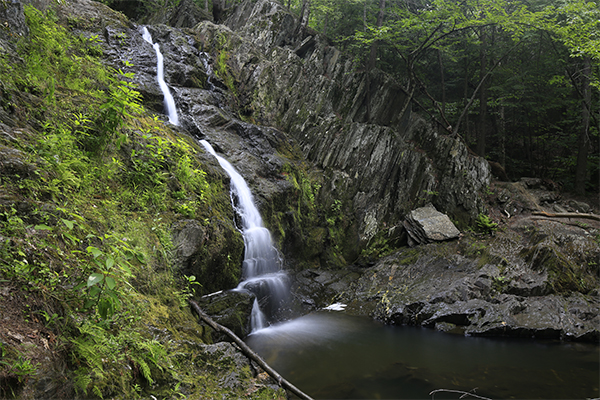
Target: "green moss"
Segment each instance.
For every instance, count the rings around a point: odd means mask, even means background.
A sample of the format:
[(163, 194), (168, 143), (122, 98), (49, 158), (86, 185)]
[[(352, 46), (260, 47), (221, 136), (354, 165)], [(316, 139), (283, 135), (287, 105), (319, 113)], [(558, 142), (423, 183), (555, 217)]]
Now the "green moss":
[(554, 245), (541, 242), (532, 248), (524, 249), (521, 253), (525, 260), (530, 263), (532, 269), (540, 271), (547, 271), (549, 284), (554, 291), (558, 293), (575, 291), (578, 292), (587, 293), (595, 287), (596, 283), (596, 277), (587, 270), (587, 266), (575, 264)]

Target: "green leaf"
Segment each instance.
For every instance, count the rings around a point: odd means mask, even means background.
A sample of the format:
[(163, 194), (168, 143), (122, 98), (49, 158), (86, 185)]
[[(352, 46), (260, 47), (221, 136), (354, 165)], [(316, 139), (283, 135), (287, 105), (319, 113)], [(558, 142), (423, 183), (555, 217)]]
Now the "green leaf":
[(102, 255), (102, 251), (97, 248), (92, 246), (88, 246), (87, 249), (88, 252), (92, 254), (94, 258), (96, 258)]
[(48, 226), (44, 224), (39, 224), (41, 225), (36, 225), (35, 224), (34, 229), (39, 230), (52, 230), (52, 227)]
[(92, 286), (89, 291), (89, 296), (93, 298), (97, 297), (102, 291), (98, 286)]
[(88, 277), (87, 283), (87, 287), (90, 287), (96, 285), (100, 283), (104, 280), (104, 274), (94, 273)]
[(85, 309), (89, 309), (90, 308), (95, 304), (95, 300), (89, 300), (85, 301), (83, 308)]
[(107, 318), (110, 313), (111, 316), (114, 312), (114, 308), (113, 310), (112, 303), (107, 299), (101, 299), (98, 304), (98, 312), (103, 320)]
[(74, 220), (70, 220), (62, 219), (61, 217), (61, 221), (66, 225), (69, 230), (72, 230), (74, 226)]
[(115, 288), (116, 284), (116, 282), (114, 278), (110, 277), (106, 277), (106, 282), (108, 289), (110, 289), (111, 290)]
[(112, 257), (108, 257), (105, 262), (107, 269), (111, 269), (114, 265), (115, 262), (113, 258)]
[(129, 263), (127, 262), (123, 262), (118, 265), (122, 268), (122, 269), (130, 275), (132, 274), (132, 272), (129, 266)]

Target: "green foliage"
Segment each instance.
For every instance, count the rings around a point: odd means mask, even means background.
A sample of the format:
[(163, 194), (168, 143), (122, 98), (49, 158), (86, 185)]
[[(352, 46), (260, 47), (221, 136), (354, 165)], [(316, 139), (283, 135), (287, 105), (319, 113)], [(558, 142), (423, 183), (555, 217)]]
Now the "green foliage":
[(482, 233), (490, 234), (498, 230), (498, 224), (494, 222), (493, 221), (490, 217), (484, 214), (480, 213), (478, 216), (476, 223), (477, 227), (477, 230)]
[[(23, 322), (43, 324), (57, 339), (51, 345), (57, 354), (69, 354), (76, 370), (71, 377), (64, 371), (59, 372), (61, 385), (66, 380), (74, 381), (79, 397), (146, 397), (167, 387), (164, 397), (181, 396), (179, 386), (185, 381), (188, 389), (196, 385), (201, 365), (189, 363), (185, 372), (176, 369), (188, 348), (198, 349), (198, 327), (184, 305), (191, 294), (204, 283), (193, 277), (181, 280), (171, 268), (173, 245), (170, 230), (174, 220), (194, 217), (205, 220), (230, 210), (228, 192), (204, 172), (197, 156), (198, 149), (191, 140), (178, 136), (142, 107), (130, 73), (104, 67), (97, 57), (102, 55), (98, 37), (77, 37), (59, 24), (51, 11), (44, 13), (26, 6), (26, 13), (31, 32), (30, 38), (23, 38), (17, 49), (24, 62), (14, 62), (0, 55), (0, 107), (10, 107), (18, 126), (27, 126), (26, 132), (15, 142), (7, 143), (25, 155), (22, 161), (32, 169), (28, 176), (2, 175), (2, 186), (6, 201), (0, 204), (0, 278), (23, 297)], [(28, 355), (5, 349), (2, 342), (1, 373), (9, 372), (24, 382), (34, 373), (36, 366)], [(151, 325), (179, 338), (182, 325), (190, 332), (184, 343), (171, 347), (166, 339), (159, 343), (146, 335)], [(212, 382), (210, 390), (218, 388), (219, 382)]]
[[(101, 398), (117, 394), (127, 397), (140, 397), (132, 382), (144, 382), (150, 385), (171, 366), (171, 362), (164, 347), (158, 342), (147, 338), (125, 326), (115, 330), (108, 330), (100, 325), (87, 321), (78, 328), (80, 334), (72, 340), (74, 362), (81, 365), (75, 373), (75, 387), (86, 395), (93, 394)], [(130, 367), (124, 369), (125, 364)]]
[(30, 360), (26, 358), (20, 353), (17, 358), (13, 360), (5, 360), (5, 352), (4, 345), (0, 342), (0, 349), (2, 352), (0, 359), (0, 369), (4, 374), (8, 376), (13, 375), (17, 377), (19, 383), (22, 383), (28, 379), (37, 372), (38, 364), (33, 365)]

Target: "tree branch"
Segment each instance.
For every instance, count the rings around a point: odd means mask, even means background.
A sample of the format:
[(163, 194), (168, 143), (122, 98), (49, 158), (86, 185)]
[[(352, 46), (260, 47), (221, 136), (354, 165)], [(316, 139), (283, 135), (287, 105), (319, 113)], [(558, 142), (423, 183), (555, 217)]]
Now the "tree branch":
[(457, 390), (442, 389), (438, 389), (429, 393), (432, 397), (433, 400), (435, 393), (441, 392), (445, 392), (462, 394), (463, 395), (459, 398), (461, 399), (465, 398), (467, 396), (471, 396), (475, 398), (486, 400), (492, 400), (492, 399), (474, 394), (474, 393)]
[(590, 219), (600, 221), (600, 217), (599, 215), (583, 213), (568, 213), (570, 212), (562, 213), (558, 213), (538, 212), (532, 212), (532, 215), (545, 217), (550, 218), (577, 218)]
[(230, 330), (214, 321), (206, 314), (202, 311), (196, 302), (189, 300), (189, 303), (193, 309), (202, 320), (215, 330), (223, 333), (230, 337), (241, 349), (244, 354), (249, 358), (254, 361), (278, 383), (282, 387), (288, 390), (301, 399), (308, 400), (312, 400), (312, 398), (307, 395), (285, 379), (272, 368), (241, 339)]

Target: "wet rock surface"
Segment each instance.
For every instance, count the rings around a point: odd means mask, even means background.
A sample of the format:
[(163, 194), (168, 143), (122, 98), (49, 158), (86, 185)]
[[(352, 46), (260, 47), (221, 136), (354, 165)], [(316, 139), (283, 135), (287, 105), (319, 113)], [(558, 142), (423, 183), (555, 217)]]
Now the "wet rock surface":
[[(303, 271), (294, 278), (299, 299), (313, 299), (314, 303), (303, 300), (304, 307), (316, 309), (337, 301), (348, 304), (347, 311), (354, 314), (369, 315), (390, 324), (419, 325), (447, 332), (469, 335), (508, 336), (587, 341), (594, 342), (600, 339), (600, 303), (598, 275), (600, 224), (594, 220), (574, 218), (568, 222), (532, 216), (529, 211), (523, 211), (502, 221), (500, 228), (493, 236), (465, 233), (460, 239), (449, 242), (432, 243), (404, 249), (379, 261), (371, 267), (355, 267), (351, 271)], [(529, 207), (539, 211), (552, 209), (558, 205), (573, 203), (543, 189), (537, 192), (519, 190), (520, 196), (512, 196), (513, 206), (529, 201)], [(506, 201), (492, 203), (493, 209), (500, 216)], [(541, 206), (538, 198), (549, 198), (554, 196), (557, 200)], [(494, 189), (501, 194), (507, 187), (503, 184)]]
[[(255, 296), (247, 291), (224, 291), (201, 297), (196, 301), (203, 311), (210, 315), (213, 320), (233, 331), (239, 337), (244, 337), (250, 333), (250, 317)], [(227, 335), (213, 331), (211, 335), (213, 342), (231, 340)]]

